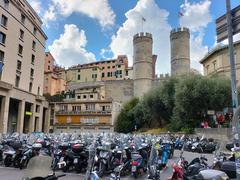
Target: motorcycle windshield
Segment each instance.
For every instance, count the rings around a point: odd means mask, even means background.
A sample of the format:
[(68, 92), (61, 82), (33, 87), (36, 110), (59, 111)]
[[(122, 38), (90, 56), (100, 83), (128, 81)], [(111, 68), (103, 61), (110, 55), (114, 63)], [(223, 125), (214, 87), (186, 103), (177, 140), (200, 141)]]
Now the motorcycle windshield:
[(47, 177), (51, 172), (51, 168), (52, 158), (48, 156), (37, 156), (32, 158), (31, 158), (28, 164), (27, 168), (25, 172), (25, 177), (31, 178), (38, 177)]
[(149, 159), (149, 165), (154, 165), (156, 163), (157, 155), (157, 150), (155, 146), (156, 145), (152, 145), (150, 154)]

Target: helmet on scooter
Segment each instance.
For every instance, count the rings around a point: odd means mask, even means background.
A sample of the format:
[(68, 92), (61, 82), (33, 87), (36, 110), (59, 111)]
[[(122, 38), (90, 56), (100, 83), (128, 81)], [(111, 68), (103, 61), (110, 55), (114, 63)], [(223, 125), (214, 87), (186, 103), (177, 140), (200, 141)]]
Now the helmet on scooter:
[(39, 143), (35, 143), (32, 145), (32, 149), (38, 151), (42, 148), (42, 144)]

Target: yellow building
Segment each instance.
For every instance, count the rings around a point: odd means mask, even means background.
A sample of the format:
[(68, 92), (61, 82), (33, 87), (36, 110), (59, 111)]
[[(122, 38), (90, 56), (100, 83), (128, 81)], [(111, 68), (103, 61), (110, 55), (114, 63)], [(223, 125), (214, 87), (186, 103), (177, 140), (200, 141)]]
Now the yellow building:
[[(203, 58), (200, 62), (203, 66), (204, 70), (204, 75), (206, 76), (210, 76), (216, 74), (228, 77), (230, 78), (231, 74), (230, 73), (230, 64), (228, 52), (228, 46), (226, 45), (218, 45)], [(240, 41), (234, 43), (234, 56), (235, 60), (236, 74), (237, 85), (239, 88), (240, 82)]]
[(124, 55), (119, 55), (116, 59), (106, 60), (99, 61), (87, 64), (83, 64), (72, 67), (71, 67), (67, 70), (66, 71), (66, 77), (65, 77), (67, 82), (73, 82), (82, 83), (98, 81), (119, 80), (130, 79), (133, 77), (129, 77), (132, 75), (132, 68), (128, 68), (128, 60), (126, 56)]
[(105, 100), (105, 86), (99, 85), (94, 86), (88, 86), (72, 90), (71, 92), (66, 93), (66, 97), (63, 102), (54, 102), (54, 117), (55, 117), (53, 125), (54, 127), (54, 132), (77, 132), (92, 131), (96, 132), (107, 131), (113, 131), (114, 122), (121, 108), (120, 103), (114, 102), (110, 100)]

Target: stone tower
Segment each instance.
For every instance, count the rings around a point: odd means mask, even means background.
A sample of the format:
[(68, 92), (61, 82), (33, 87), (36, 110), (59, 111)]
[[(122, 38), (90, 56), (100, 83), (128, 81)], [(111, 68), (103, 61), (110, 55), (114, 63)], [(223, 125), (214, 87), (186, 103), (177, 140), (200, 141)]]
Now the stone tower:
[(134, 90), (134, 96), (137, 97), (141, 97), (147, 92), (151, 89), (152, 85), (153, 75), (153, 63), (152, 46), (153, 42), (151, 33), (146, 33), (140, 32), (142, 33), (136, 34), (133, 38), (133, 70)]
[(173, 29), (170, 34), (171, 50), (171, 75), (177, 75), (186, 74), (190, 72), (190, 51), (189, 44), (190, 36), (189, 29), (184, 27), (180, 27), (182, 28)]

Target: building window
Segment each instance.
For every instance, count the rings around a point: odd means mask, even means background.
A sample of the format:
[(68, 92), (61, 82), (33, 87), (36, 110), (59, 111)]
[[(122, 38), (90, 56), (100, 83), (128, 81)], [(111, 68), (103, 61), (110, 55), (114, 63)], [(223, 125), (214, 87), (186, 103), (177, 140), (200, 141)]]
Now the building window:
[(34, 69), (31, 68), (30, 73), (30, 77), (33, 77), (34, 75)]
[(214, 61), (213, 64), (213, 69), (215, 72), (216, 68), (216, 61)]
[(18, 54), (21, 55), (23, 54), (23, 46), (19, 44), (18, 50)]
[(31, 64), (33, 64), (34, 66), (35, 60), (35, 55), (32, 54), (31, 60)]
[(109, 69), (110, 69), (110, 66), (106, 67)]
[(83, 95), (83, 98), (86, 99), (88, 97), (85, 95)]
[(78, 97), (77, 95), (77, 99), (81, 99), (81, 98), (80, 94)]
[(35, 50), (36, 48), (36, 42), (34, 40), (32, 43), (32, 49)]
[(80, 76), (81, 77), (79, 73), (78, 75), (78, 80), (80, 80)]
[(20, 34), (19, 38), (23, 40), (24, 38), (24, 32), (21, 28), (20, 30)]
[(78, 69), (78, 72), (80, 72), (80, 69)]
[(33, 33), (35, 36), (37, 32), (37, 28), (35, 26), (33, 29)]
[(40, 112), (40, 105), (36, 105), (36, 109), (35, 112), (38, 113)]
[(104, 78), (105, 74), (106, 73), (102, 73), (102, 78)]
[(20, 76), (16, 76), (15, 83), (15, 87), (19, 87), (20, 80)]
[(32, 92), (32, 82), (30, 82), (29, 85), (29, 92)]
[(209, 65), (207, 65), (206, 68), (206, 75), (210, 74), (209, 73)]
[(21, 21), (24, 25), (26, 17), (22, 14), (21, 15)]
[(7, 27), (8, 18), (6, 16), (2, 15), (1, 20), (1, 25), (5, 27)]
[(5, 44), (6, 40), (6, 35), (2, 32), (0, 32), (0, 42), (1, 44)]
[(126, 76), (128, 76), (128, 70), (126, 70)]
[(118, 65), (118, 68), (121, 68), (121, 65)]
[(97, 67), (95, 67), (91, 69), (94, 71), (97, 71)]
[(106, 68), (104, 67), (102, 67), (102, 70)]
[(93, 97), (93, 95), (90, 95), (91, 100)]
[(110, 73), (109, 71), (107, 75), (109, 78), (111, 74)]
[(22, 64), (23, 63), (19, 60), (17, 60), (17, 70), (21, 70)]
[(4, 60), (4, 52), (0, 50), (0, 62), (3, 62)]
[(95, 104), (86, 104), (86, 110), (89, 111), (94, 111), (95, 109)]
[(39, 96), (40, 92), (40, 87), (38, 85), (38, 91), (37, 93)]
[(48, 70), (50, 70), (50, 66), (48, 66)]
[(8, 8), (9, 4), (9, 0), (3, 0), (4, 4), (4, 7), (7, 8)]

